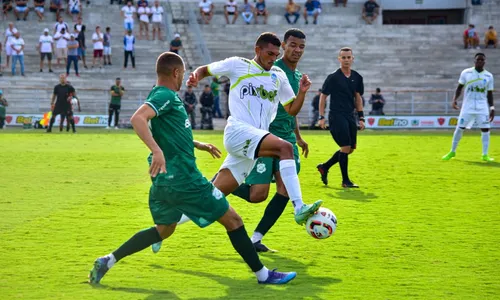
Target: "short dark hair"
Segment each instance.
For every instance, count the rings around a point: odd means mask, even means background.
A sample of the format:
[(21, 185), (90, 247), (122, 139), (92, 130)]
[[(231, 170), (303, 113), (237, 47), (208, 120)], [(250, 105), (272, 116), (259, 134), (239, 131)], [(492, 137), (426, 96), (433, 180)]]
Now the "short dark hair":
[(204, 88), (210, 88), (210, 86), (209, 85), (205, 85)]
[(287, 30), (284, 36), (284, 43), (285, 41), (285, 44), (289, 37), (292, 37), (290, 36), (300, 39), (306, 39), (306, 36), (302, 30), (296, 28), (292, 28), (288, 30)]
[(116, 80), (121, 80), (121, 78), (119, 77), (117, 77)]
[(376, 92), (380, 93), (381, 91), (381, 89), (380, 88), (376, 88)]
[(351, 51), (349, 52), (353, 53), (353, 52), (352, 48), (348, 47), (342, 47), (339, 51), (339, 55), (340, 57), (340, 53), (344, 51), (347, 52)]
[(110, 30), (110, 27), (106, 27), (106, 31)]
[(263, 32), (258, 38), (255, 44), (255, 46), (262, 48), (268, 45), (269, 44), (276, 45), (274, 46), (280, 47), (281, 46), (281, 42), (277, 35), (275, 33), (269, 32)]
[(480, 52), (478, 53), (476, 53), (474, 57), (475, 58), (478, 56), (484, 56), (482, 57), (486, 58), (485, 54)]
[(160, 55), (156, 62), (156, 72), (158, 77), (163, 76), (170, 76), (175, 68), (183, 66), (183, 62), (182, 58), (178, 55), (172, 52), (165, 52), (161, 54)]
[(494, 28), (491, 24), (488, 28), (489, 29), (493, 29)]

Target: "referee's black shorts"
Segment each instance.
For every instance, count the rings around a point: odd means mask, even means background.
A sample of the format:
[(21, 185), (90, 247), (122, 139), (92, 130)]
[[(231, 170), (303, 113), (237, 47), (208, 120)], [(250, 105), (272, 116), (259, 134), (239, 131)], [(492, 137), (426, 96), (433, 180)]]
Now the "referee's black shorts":
[(356, 121), (352, 113), (335, 113), (329, 113), (329, 129), (332, 136), (335, 141), (339, 147), (349, 146), (353, 149), (356, 149), (357, 137), (357, 133), (358, 129), (357, 126)]
[(52, 114), (53, 118), (54, 117), (57, 115), (66, 116), (67, 112), (68, 112), (68, 108), (64, 107), (58, 107), (56, 106), (53, 111)]

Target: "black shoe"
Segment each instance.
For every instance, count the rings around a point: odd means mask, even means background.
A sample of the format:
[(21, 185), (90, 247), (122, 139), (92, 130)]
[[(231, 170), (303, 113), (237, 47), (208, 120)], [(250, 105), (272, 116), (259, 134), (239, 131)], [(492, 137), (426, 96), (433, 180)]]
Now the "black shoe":
[(269, 248), (263, 244), (262, 245), (261, 241), (258, 241), (254, 243), (253, 244), (256, 251), (257, 252), (277, 252), (277, 250), (274, 250)]
[(49, 69), (49, 72), (52, 73), (53, 73), (52, 69)]
[(321, 178), (322, 182), (326, 185), (328, 185), (328, 170), (324, 168), (323, 164), (319, 164), (318, 166), (317, 164), (317, 169), (321, 176)]
[(356, 184), (349, 181), (350, 182), (346, 182), (342, 183), (342, 187), (347, 188), (358, 188), (360, 187)]
[(47, 129), (46, 132), (47, 133), (51, 133), (53, 131), (51, 129)]

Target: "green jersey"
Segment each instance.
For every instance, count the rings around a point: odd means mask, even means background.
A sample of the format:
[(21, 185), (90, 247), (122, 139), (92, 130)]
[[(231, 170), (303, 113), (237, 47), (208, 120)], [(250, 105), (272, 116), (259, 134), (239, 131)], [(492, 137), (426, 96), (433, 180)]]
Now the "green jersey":
[[(121, 96), (111, 96), (111, 104), (120, 105), (121, 105)], [(119, 87), (115, 85), (113, 85), (110, 90), (115, 92), (116, 94), (120, 94), (120, 92), (125, 90), (122, 85)]]
[[(287, 113), (283, 106), (279, 104), (276, 116), (272, 123), (270, 124), (269, 131), (273, 134), (293, 144), (296, 143), (296, 137), (294, 132), (296, 125), (295, 121), (295, 117)], [(299, 83), (302, 76), (302, 73), (297, 70), (293, 71), (289, 69), (283, 61), (283, 59), (279, 59), (273, 64), (280, 68), (284, 71), (293, 90), (296, 96), (299, 89)]]
[[(165, 87), (157, 86), (150, 92), (145, 103), (151, 107), (156, 112), (156, 116), (150, 120), (150, 127), (152, 136), (163, 152), (166, 162), (166, 170), (165, 179), (168, 186), (178, 186), (188, 184), (203, 177), (201, 173), (197, 168), (194, 153), (194, 147), (192, 131), (190, 123), (182, 101), (178, 95), (173, 91)], [(147, 160), (151, 163), (152, 154)]]
[(219, 95), (219, 87), (220, 85), (216, 82), (212, 81), (211, 85), (210, 86), (212, 92), (214, 96), (214, 97), (218, 97)]
[[(1, 100), (0, 102), (0, 117), (5, 118), (6, 116), (6, 107), (5, 107), (3, 102)], [(1, 97), (0, 95), (0, 99), (2, 99)]]

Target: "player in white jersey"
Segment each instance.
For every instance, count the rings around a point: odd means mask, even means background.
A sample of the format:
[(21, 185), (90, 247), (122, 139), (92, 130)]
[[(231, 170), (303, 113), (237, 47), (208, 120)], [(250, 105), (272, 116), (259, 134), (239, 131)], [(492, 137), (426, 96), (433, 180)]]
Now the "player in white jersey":
[(256, 157), (275, 157), (280, 159), (280, 170), (283, 181), (295, 209), (295, 219), (298, 224), (303, 224), (321, 206), (321, 199), (310, 205), (303, 204), (300, 185), (296, 170), (292, 145), (288, 142), (281, 139), (269, 133), (269, 125), (277, 114), (278, 103), (281, 103), (290, 115), (297, 115), (301, 108), (307, 91), (312, 83), (305, 74), (300, 81), (299, 93), (295, 95), (283, 70), (273, 65), (280, 54), (281, 40), (273, 33), (266, 32), (260, 35), (255, 44), (255, 57), (251, 60), (239, 57), (233, 57), (198, 68), (191, 74), (187, 82), (187, 86), (196, 86), (201, 79), (210, 76), (227, 76), (232, 84), (230, 88), (229, 101), (230, 116), (224, 131), (224, 145), (228, 153), (213, 183), (227, 196), (234, 191), (244, 180), (253, 168)]
[(494, 118), (494, 111), (493, 96), (494, 82), (493, 75), (484, 69), (486, 58), (482, 52), (475, 55), (475, 66), (462, 71), (452, 104), (454, 109), (459, 109), (457, 102), (464, 87), (465, 89), (462, 106), (458, 120), (458, 123), (454, 133), (451, 151), (441, 158), (444, 160), (449, 160), (456, 156), (456, 149), (465, 129), (470, 129), (475, 122), (480, 127), (482, 136), (482, 161), (493, 161), (494, 159), (488, 156), (488, 152), (490, 137), (490, 123)]

